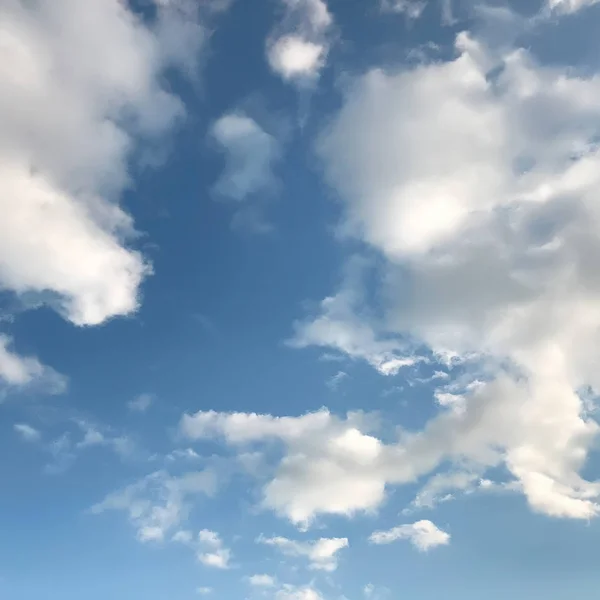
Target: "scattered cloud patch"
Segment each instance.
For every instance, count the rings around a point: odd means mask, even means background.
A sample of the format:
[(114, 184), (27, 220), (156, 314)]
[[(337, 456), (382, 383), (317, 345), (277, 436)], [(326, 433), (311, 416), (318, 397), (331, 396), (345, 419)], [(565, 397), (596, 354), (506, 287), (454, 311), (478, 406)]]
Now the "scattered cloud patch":
[(282, 588), (277, 591), (275, 595), (275, 600), (323, 600), (323, 597), (319, 591), (310, 585), (302, 586), (296, 586), (289, 584), (285, 584)]
[(554, 10), (560, 13), (575, 13), (583, 9), (591, 6), (597, 4), (600, 0), (548, 0), (548, 7), (552, 10)]
[(275, 547), (284, 554), (293, 557), (305, 557), (309, 562), (309, 568), (315, 570), (319, 570), (331, 572), (337, 569), (338, 562), (337, 553), (348, 546), (348, 538), (321, 538), (315, 541), (301, 542), (278, 536), (269, 538), (260, 536), (257, 541), (263, 544)]
[(40, 441), (41, 437), (41, 433), (33, 427), (25, 423), (18, 423), (13, 426), (14, 431), (19, 434), (22, 439), (27, 442), (36, 442)]
[(221, 569), (228, 569), (231, 556), (231, 551), (223, 546), (223, 542), (218, 533), (206, 529), (199, 531), (198, 538), (198, 542), (199, 550), (197, 556), (199, 561), (206, 566)]
[(337, 391), (340, 387), (343, 382), (349, 377), (348, 373), (343, 371), (339, 371), (334, 375), (327, 380), (326, 384), (329, 389), (333, 391)]
[(161, 542), (186, 519), (189, 513), (191, 499), (199, 495), (211, 496), (216, 492), (217, 480), (215, 473), (209, 470), (191, 472), (175, 477), (164, 471), (158, 471), (146, 476), (139, 481), (107, 496), (103, 501), (91, 507), (90, 512), (97, 515), (110, 511), (125, 511), (137, 534), (137, 538), (142, 542)]
[(383, 12), (401, 13), (410, 19), (416, 19), (421, 16), (427, 4), (425, 0), (381, 0), (380, 5)]
[(142, 393), (137, 396), (132, 400), (129, 401), (127, 405), (129, 410), (133, 412), (143, 413), (147, 411), (150, 407), (154, 401), (154, 395), (149, 393)]
[(265, 130), (252, 118), (241, 112), (233, 112), (221, 116), (211, 127), (210, 134), (225, 156), (226, 162), (225, 169), (213, 189), (216, 194), (240, 202), (253, 195), (266, 193), (273, 188), (275, 181), (272, 171), (273, 164), (280, 158), (280, 145), (276, 138)]
[(12, 341), (8, 336), (0, 334), (0, 381), (13, 388), (38, 391), (49, 394), (62, 394), (67, 388), (67, 378), (48, 367), (43, 365), (34, 357), (20, 355), (11, 349)]

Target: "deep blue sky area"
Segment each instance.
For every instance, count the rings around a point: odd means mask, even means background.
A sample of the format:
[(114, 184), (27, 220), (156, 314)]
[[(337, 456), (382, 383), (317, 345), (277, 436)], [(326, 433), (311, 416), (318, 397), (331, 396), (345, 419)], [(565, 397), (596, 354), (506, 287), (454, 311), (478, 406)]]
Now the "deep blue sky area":
[(600, 495), (598, 448), (598, 343), (600, 295), (594, 258), (600, 250), (600, 80), (598, 66), (600, 3), (595, 0), (230, 0), (147, 0), (143, 3), (100, 0), (8, 0), (0, 3), (0, 529), (0, 600), (183, 600), (201, 597), (223, 600), (588, 599), (597, 598)]

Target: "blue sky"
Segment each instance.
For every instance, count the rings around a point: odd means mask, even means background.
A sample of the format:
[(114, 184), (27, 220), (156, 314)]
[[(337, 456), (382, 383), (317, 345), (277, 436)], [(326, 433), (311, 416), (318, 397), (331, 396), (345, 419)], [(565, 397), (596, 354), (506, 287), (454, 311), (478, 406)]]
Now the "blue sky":
[(593, 0), (503, 1), (441, 0), (130, 0), (5, 0), (0, 7), (0, 293), (0, 597), (12, 600), (54, 599), (391, 600), (397, 598), (596, 598), (600, 500), (597, 405), (600, 286), (595, 259), (600, 251), (600, 75), (598, 71), (600, 4)]

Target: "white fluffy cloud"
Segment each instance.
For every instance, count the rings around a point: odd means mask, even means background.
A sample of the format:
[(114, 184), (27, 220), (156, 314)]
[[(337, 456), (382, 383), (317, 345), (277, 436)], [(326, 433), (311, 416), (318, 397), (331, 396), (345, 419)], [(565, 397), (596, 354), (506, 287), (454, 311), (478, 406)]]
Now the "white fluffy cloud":
[(211, 470), (190, 472), (175, 478), (164, 471), (157, 471), (120, 491), (110, 494), (101, 502), (93, 506), (90, 510), (92, 514), (100, 514), (110, 510), (125, 511), (136, 529), (138, 539), (143, 542), (165, 540), (169, 534), (187, 518), (190, 508), (189, 499), (198, 495), (213, 495), (216, 489), (216, 476)]
[(428, 520), (422, 520), (412, 524), (402, 525), (386, 531), (378, 531), (373, 533), (369, 539), (372, 544), (388, 544), (398, 540), (408, 539), (415, 547), (421, 551), (427, 551), (438, 546), (450, 544), (450, 535), (438, 528), (435, 524)]
[(321, 0), (281, 0), (286, 12), (282, 22), (275, 30), (267, 42), (267, 59), (272, 70), (286, 80), (301, 84), (310, 84), (317, 79), (321, 70), (325, 64), (329, 47), (329, 33), (333, 20), (325, 2)]
[(278, 159), (280, 155), (280, 148), (277, 139), (266, 131), (253, 119), (241, 112), (233, 112), (222, 116), (213, 125), (211, 129), (211, 135), (225, 154), (226, 162), (225, 169), (214, 187), (216, 193), (237, 201), (241, 201), (254, 194), (267, 192), (274, 184), (274, 178), (272, 172), (273, 165)]
[(303, 542), (292, 540), (279, 536), (269, 538), (261, 536), (257, 541), (263, 544), (275, 547), (287, 556), (298, 557), (304, 557), (308, 559), (310, 568), (314, 570), (333, 571), (337, 569), (338, 563), (337, 553), (344, 548), (348, 547), (348, 538), (323, 538), (313, 541)]
[(592, 258), (600, 249), (600, 215), (596, 196), (600, 180), (600, 109), (596, 99), (600, 93), (600, 80), (564, 69), (540, 65), (522, 48), (500, 55), (487, 49), (485, 43), (462, 34), (457, 37), (455, 59), (393, 73), (375, 70), (358, 79), (347, 95), (343, 107), (323, 137), (319, 149), (330, 183), (339, 191), (345, 207), (345, 229), (370, 244), (386, 258), (382, 288), (387, 310), (385, 329), (389, 335), (406, 335), (438, 352), (480, 358), (486, 373), (485, 382), (457, 395), (410, 443), (423, 456), (465, 457), (476, 471), (504, 463), (534, 510), (550, 515), (585, 519), (597, 514), (599, 486), (579, 475), (599, 430), (580, 391), (600, 389), (597, 365), (600, 287)]
[(0, 8), (0, 120), (4, 127), (0, 144), (0, 206), (3, 216), (0, 226), (0, 286), (18, 294), (29, 293), (43, 294), (67, 319), (78, 325), (93, 325), (137, 310), (139, 285), (150, 269), (140, 254), (126, 244), (135, 234), (131, 218), (117, 205), (120, 194), (129, 181), (129, 164), (137, 140), (158, 141), (184, 112), (181, 101), (164, 88), (163, 70), (171, 65), (181, 66), (180, 40), (187, 40), (186, 56), (193, 56), (203, 38), (192, 4), (182, 0), (160, 5), (156, 22), (148, 26), (132, 13), (125, 2), (98, 0), (39, 1), (5, 0)]
[(256, 574), (249, 577), (248, 581), (252, 586), (257, 587), (274, 587), (276, 583), (275, 578), (269, 575), (265, 574)]
[(4, 335), (0, 334), (0, 380), (12, 387), (26, 389), (33, 386), (46, 393), (55, 394), (61, 393), (66, 389), (67, 379), (52, 369), (43, 365), (35, 357), (23, 356), (19, 355), (10, 348), (12, 340)]

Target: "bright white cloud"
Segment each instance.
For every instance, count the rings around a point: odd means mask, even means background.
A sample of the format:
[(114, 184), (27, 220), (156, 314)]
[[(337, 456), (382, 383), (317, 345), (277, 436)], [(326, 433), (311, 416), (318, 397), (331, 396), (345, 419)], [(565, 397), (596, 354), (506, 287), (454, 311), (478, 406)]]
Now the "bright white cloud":
[(275, 578), (269, 575), (265, 574), (256, 574), (249, 577), (248, 580), (249, 584), (255, 587), (273, 587), (277, 584)]
[(285, 80), (294, 82), (301, 85), (313, 83), (318, 77), (325, 63), (330, 45), (330, 31), (333, 20), (325, 2), (321, 0), (281, 0), (286, 12), (282, 22), (275, 30), (267, 42), (267, 58), (271, 69)]
[(225, 154), (226, 162), (225, 169), (214, 187), (216, 193), (240, 202), (251, 195), (268, 192), (273, 186), (275, 181), (272, 171), (273, 164), (277, 161), (280, 155), (279, 143), (274, 136), (268, 133), (253, 119), (241, 112), (233, 112), (220, 117), (213, 125), (211, 129), (211, 135)]
[(174, 64), (180, 66), (182, 40), (187, 45), (186, 56), (193, 56), (203, 38), (202, 29), (189, 10), (193, 5), (182, 0), (160, 8), (156, 22), (146, 25), (130, 11), (126, 2), (90, 0), (83, 3), (77, 0), (29, 2), (6, 0), (0, 8), (0, 120), (3, 124), (0, 159), (0, 286), (18, 294), (31, 293), (39, 294), (76, 325), (95, 325), (115, 316), (129, 314), (137, 309), (139, 285), (150, 270), (142, 256), (127, 245), (134, 235), (133, 219), (118, 206), (119, 195), (129, 183), (129, 164), (137, 141), (157, 142), (183, 114), (182, 102), (164, 87), (163, 69)]
[(275, 547), (287, 556), (298, 557), (305, 557), (309, 562), (309, 567), (314, 570), (333, 571), (337, 569), (338, 563), (337, 553), (344, 548), (348, 547), (348, 538), (321, 538), (314, 541), (302, 542), (288, 539), (280, 536), (268, 538), (261, 536), (257, 541), (263, 544)]
[(419, 551), (427, 551), (438, 546), (450, 544), (450, 535), (440, 529), (433, 523), (427, 520), (422, 520), (411, 524), (399, 526), (387, 531), (378, 531), (373, 533), (369, 539), (372, 544), (387, 544), (404, 539), (409, 540)]
[(138, 539), (143, 542), (165, 540), (174, 529), (187, 519), (190, 508), (189, 499), (200, 494), (210, 496), (215, 493), (217, 481), (214, 472), (207, 470), (187, 473), (176, 478), (163, 471), (157, 471), (120, 491), (110, 494), (101, 502), (93, 506), (90, 510), (92, 514), (100, 514), (110, 510), (125, 511), (136, 530)]
[(314, 43), (296, 35), (286, 35), (276, 40), (269, 48), (268, 57), (271, 68), (285, 79), (290, 80), (300, 78), (310, 78), (315, 76), (324, 65), (327, 48), (322, 44)]
[(33, 427), (25, 423), (18, 423), (13, 426), (15, 431), (20, 435), (22, 439), (28, 442), (36, 442), (41, 439), (41, 435), (39, 431)]
[(540, 66), (525, 49), (501, 54), (462, 33), (456, 40), (457, 58), (390, 74), (377, 69), (358, 79), (348, 92), (343, 107), (325, 133), (319, 147), (329, 180), (345, 201), (345, 230), (377, 248), (386, 259), (382, 293), (388, 301), (385, 328), (389, 335), (407, 335), (437, 352), (478, 358), (486, 372), (485, 382), (455, 396), (423, 430), (405, 439), (418, 455), (439, 464), (440, 458), (465, 459), (479, 471), (504, 463), (534, 510), (557, 517), (588, 518), (597, 514), (600, 487), (578, 475), (598, 433), (598, 425), (588, 414), (578, 391), (600, 388), (595, 359), (600, 321), (600, 288), (591, 257), (600, 250), (600, 216), (596, 201), (600, 175), (600, 108), (596, 100), (600, 92), (600, 80), (556, 67)]

